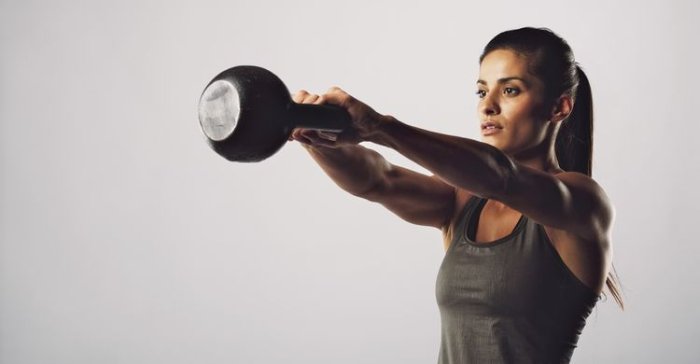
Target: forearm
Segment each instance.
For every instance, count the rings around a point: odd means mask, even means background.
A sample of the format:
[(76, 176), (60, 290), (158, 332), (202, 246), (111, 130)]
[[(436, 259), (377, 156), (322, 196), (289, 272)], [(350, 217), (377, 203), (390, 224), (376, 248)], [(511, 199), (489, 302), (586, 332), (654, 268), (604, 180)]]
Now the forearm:
[(320, 166), (329, 177), (342, 189), (356, 196), (361, 196), (365, 194), (382, 182), (386, 174), (392, 166), (377, 152), (359, 145), (348, 145), (336, 148), (316, 147), (302, 144), (312, 157)]
[(368, 136), (367, 140), (393, 149), (432, 172), (450, 185), (468, 190), (480, 196), (489, 197), (498, 196), (506, 191), (508, 178), (514, 166), (509, 158), (501, 151), (495, 147), (475, 140), (433, 132), (408, 125), (389, 117), (389, 121), (382, 123), (372, 135)]

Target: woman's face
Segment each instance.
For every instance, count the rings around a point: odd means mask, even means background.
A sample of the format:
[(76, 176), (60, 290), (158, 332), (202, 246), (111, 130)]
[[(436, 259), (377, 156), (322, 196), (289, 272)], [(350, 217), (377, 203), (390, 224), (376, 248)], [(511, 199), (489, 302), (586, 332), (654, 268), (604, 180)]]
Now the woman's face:
[[(479, 78), (477, 82), (477, 94), (479, 98), (477, 110), (482, 141), (498, 148), (509, 155), (516, 154), (534, 147), (542, 143), (546, 137), (546, 115), (543, 111), (544, 102), (543, 98), (544, 92), (543, 83), (528, 72), (526, 57), (510, 50), (493, 50), (484, 57), (480, 66)], [(487, 126), (494, 123), (494, 127)]]

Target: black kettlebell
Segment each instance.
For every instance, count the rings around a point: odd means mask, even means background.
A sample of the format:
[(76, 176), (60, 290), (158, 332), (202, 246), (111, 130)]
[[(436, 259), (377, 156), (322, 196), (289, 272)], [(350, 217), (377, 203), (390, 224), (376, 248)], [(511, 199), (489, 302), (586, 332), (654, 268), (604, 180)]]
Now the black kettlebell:
[(281, 80), (271, 72), (263, 68), (249, 65), (229, 68), (213, 78), (205, 88), (199, 100), (199, 122), (210, 146), (219, 154), (230, 161), (247, 162), (256, 162), (266, 159), (278, 151), (287, 141), (293, 129), (298, 127), (312, 129), (339, 132), (351, 125), (350, 115), (342, 108), (330, 105), (297, 104), (291, 99), (289, 91)]

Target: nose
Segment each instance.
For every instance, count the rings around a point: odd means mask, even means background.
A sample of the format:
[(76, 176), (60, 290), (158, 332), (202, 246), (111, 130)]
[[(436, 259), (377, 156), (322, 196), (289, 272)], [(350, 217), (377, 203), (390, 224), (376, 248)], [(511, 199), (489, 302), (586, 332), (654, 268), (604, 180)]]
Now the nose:
[(500, 111), (498, 103), (497, 96), (490, 92), (487, 92), (481, 100), (480, 100), (478, 108), (479, 113), (485, 116), (497, 115)]

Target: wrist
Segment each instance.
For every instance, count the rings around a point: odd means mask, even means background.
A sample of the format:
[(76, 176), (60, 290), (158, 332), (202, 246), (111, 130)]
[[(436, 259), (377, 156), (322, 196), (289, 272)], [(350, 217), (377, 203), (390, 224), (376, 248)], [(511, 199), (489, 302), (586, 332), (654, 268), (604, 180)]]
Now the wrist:
[(393, 126), (400, 123), (397, 119), (390, 115), (380, 115), (379, 120), (375, 126), (363, 139), (370, 142), (381, 145), (385, 146), (389, 146), (390, 135), (390, 131)]

